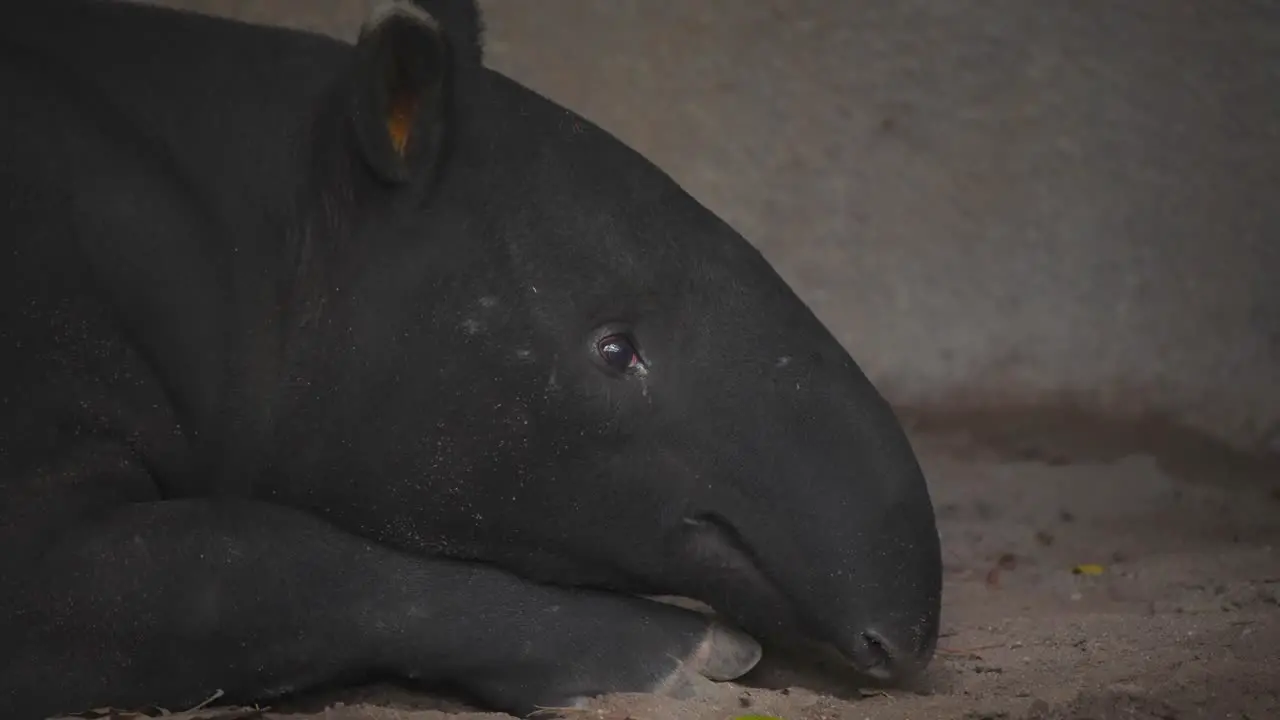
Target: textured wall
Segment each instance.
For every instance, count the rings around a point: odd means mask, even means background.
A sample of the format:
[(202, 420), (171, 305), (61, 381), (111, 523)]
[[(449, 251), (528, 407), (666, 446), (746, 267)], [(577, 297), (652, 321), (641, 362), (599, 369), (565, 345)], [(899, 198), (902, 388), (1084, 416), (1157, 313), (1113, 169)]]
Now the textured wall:
[[(888, 0), (481, 0), (489, 18), (489, 64), (594, 120), (652, 158), (762, 249), (897, 403), (914, 406), (1068, 403), (1127, 412), (1163, 413), (1241, 444), (1280, 444), (1280, 6), (1268, 1), (1078, 0), (1071, 2)], [(172, 4), (352, 37), (369, 0), (163, 0)]]

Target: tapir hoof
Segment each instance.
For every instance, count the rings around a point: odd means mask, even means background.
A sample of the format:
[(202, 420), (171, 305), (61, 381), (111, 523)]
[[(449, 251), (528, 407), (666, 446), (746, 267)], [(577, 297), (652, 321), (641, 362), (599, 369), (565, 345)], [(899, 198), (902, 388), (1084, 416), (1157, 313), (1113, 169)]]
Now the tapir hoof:
[[(717, 622), (712, 622), (692, 653), (678, 663), (673, 671), (653, 687), (627, 687), (625, 683), (612, 688), (608, 692), (646, 692), (681, 699), (693, 698), (698, 694), (698, 685), (707, 681), (721, 682), (734, 680), (746, 674), (759, 662), (762, 656), (762, 648), (756, 640), (740, 631)], [(591, 696), (575, 696), (566, 707), (579, 708), (587, 706), (591, 700)], [(638, 657), (636, 671), (647, 674), (642, 661)]]
[(697, 679), (704, 678), (719, 682), (734, 680), (744, 675), (756, 666), (762, 656), (762, 648), (756, 640), (743, 632), (714, 621), (691, 657), (686, 660), (653, 692), (681, 699), (692, 697), (697, 693)]
[(541, 717), (560, 709), (584, 708), (594, 697), (614, 693), (650, 693), (681, 699), (696, 696), (699, 684), (733, 680), (749, 672), (761, 660), (762, 648), (753, 638), (735, 629), (688, 611), (655, 606), (655, 613), (632, 624), (622, 620), (610, 629), (617, 633), (613, 638), (595, 637), (592, 648), (576, 658), (567, 658), (529, 674), (508, 673), (501, 682), (473, 685), (490, 705), (522, 717), (539, 710)]

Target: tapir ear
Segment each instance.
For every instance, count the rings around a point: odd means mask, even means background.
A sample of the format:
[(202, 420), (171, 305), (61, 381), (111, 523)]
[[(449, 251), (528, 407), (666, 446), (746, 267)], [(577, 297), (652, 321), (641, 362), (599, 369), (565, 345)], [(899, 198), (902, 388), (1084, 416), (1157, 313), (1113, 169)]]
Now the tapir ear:
[(360, 152), (371, 169), (381, 178), (391, 183), (404, 183), (432, 170), (445, 121), (445, 97), (451, 69), (448, 44), (438, 22), (426, 11), (408, 0), (392, 0), (375, 7), (362, 27), (355, 49), (355, 70), (351, 95), (350, 115)]

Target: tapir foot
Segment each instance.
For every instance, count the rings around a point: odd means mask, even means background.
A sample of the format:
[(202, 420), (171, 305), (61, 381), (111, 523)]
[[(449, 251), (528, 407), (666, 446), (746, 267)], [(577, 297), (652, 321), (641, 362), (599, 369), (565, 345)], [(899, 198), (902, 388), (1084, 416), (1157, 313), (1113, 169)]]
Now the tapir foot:
[[(576, 644), (575, 629), (562, 625), (555, 630), (562, 635), (549, 645), (565, 653), (557, 661), (541, 667), (531, 666), (527, 674), (505, 668), (501, 680), (473, 683), (472, 688), (486, 704), (520, 716), (536, 711), (585, 707), (592, 698), (611, 693), (650, 693), (683, 699), (695, 696), (700, 684), (733, 680), (749, 672), (761, 659), (761, 646), (747, 634), (696, 613), (652, 602), (621, 598), (597, 597), (600, 606), (570, 620), (590, 632), (589, 646), (573, 650), (561, 643)], [(628, 611), (626, 616), (616, 614), (619, 610)]]
[(678, 698), (687, 698), (696, 694), (697, 678), (704, 678), (719, 682), (732, 681), (752, 670), (762, 657), (762, 648), (755, 639), (739, 630), (713, 621), (692, 656), (681, 662), (678, 668), (669, 675), (665, 682), (651, 692)]
[(266, 503), (223, 499), (137, 503), (116, 507), (94, 524), (67, 531), (7, 598), (0, 616), (0, 720), (27, 720), (76, 713), (92, 707), (188, 707), (221, 690), (232, 704), (268, 703), (283, 694), (305, 691), (349, 678), (390, 673), (423, 683), (459, 685), (491, 708), (522, 715), (544, 708), (570, 707), (589, 697), (614, 692), (688, 693), (697, 679), (729, 680), (748, 671), (761, 656), (755, 641), (696, 612), (633, 596), (537, 584), (490, 566), (407, 555), (348, 534), (309, 514)]

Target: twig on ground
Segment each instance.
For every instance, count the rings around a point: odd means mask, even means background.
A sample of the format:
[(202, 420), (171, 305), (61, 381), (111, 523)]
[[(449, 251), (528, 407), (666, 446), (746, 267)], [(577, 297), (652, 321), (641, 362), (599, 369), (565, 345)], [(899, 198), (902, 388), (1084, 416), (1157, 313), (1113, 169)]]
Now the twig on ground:
[(220, 698), (226, 693), (221, 689), (217, 689), (213, 694), (200, 703), (186, 711), (188, 712), (192, 712), (203, 709), (211, 704), (211, 703)]
[(594, 708), (560, 707), (544, 707), (540, 707), (528, 716), (529, 718), (557, 715), (568, 717), (590, 717), (599, 720), (638, 720), (629, 714), (619, 714), (615, 712), (608, 712), (602, 709)]
[(938, 647), (936, 651), (938, 654), (950, 656), (961, 656), (982, 659), (979, 653), (980, 651), (1001, 648), (1006, 646), (1002, 643), (986, 645), (967, 648), (950, 648)]

